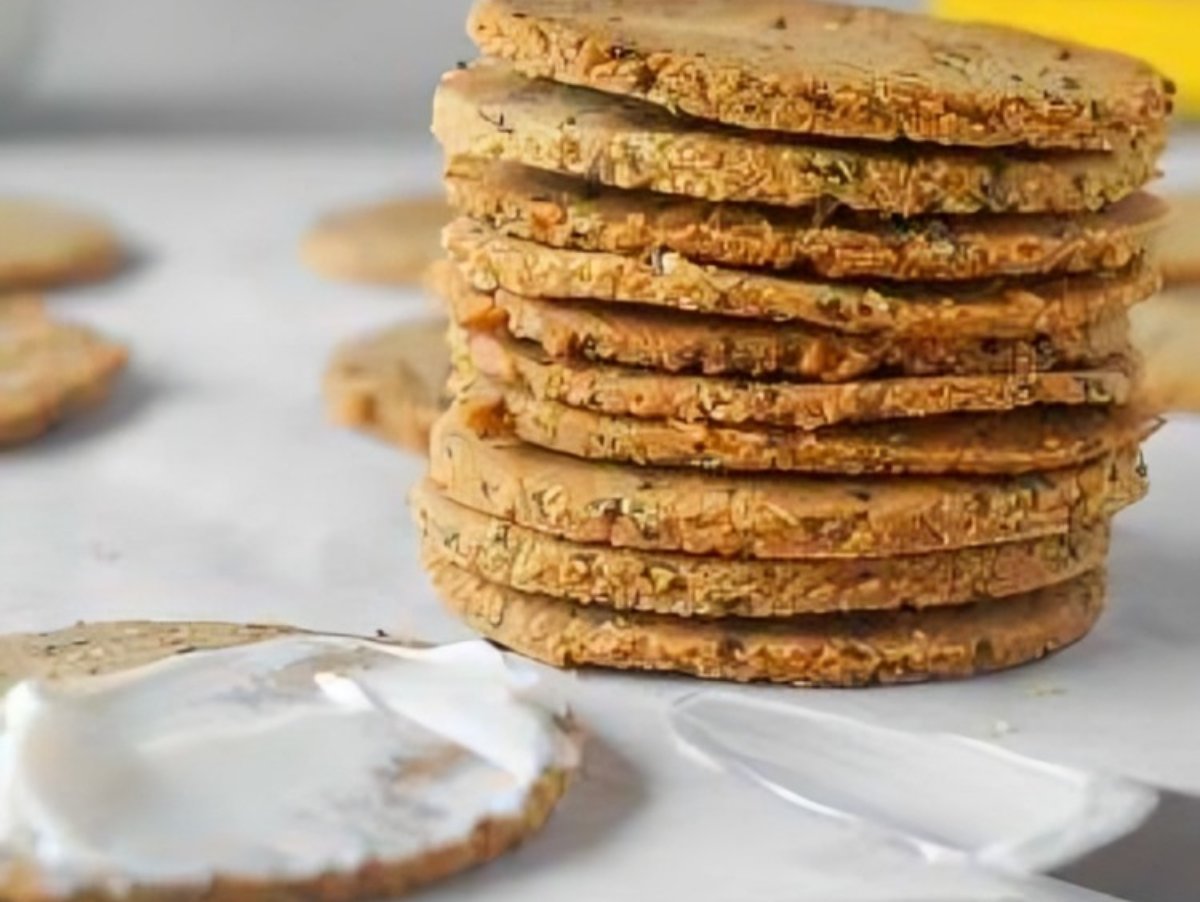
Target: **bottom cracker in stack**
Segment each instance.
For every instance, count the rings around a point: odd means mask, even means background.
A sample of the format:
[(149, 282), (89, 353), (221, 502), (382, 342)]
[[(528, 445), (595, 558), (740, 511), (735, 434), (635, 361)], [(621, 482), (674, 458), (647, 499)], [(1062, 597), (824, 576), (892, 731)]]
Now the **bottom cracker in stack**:
[(1094, 625), (1105, 603), (1104, 565), (1111, 517), (1143, 495), (1147, 484), (1137, 448), (1140, 426), (1122, 425), (1073, 465), (1006, 475), (807, 476), (716, 473), (591, 461), (527, 444), (514, 433), (514, 418), (500, 396), (475, 384), (434, 428), (431, 478), (413, 495), (426, 561), (447, 604), (484, 635), (527, 655), (560, 666), (586, 665), (684, 672), (704, 677), (827, 685), (859, 685), (975, 674), (1031, 661), (1081, 638)]

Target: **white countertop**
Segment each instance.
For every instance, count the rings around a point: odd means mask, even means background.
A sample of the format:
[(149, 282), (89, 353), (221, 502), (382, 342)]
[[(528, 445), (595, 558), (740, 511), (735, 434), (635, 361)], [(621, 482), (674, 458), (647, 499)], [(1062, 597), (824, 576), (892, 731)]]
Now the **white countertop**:
[[(429, 310), (419, 295), (325, 283), (298, 266), (294, 247), (305, 225), (322, 209), (433, 179), (435, 159), (376, 144), (98, 143), (0, 145), (0, 191), (53, 195), (94, 206), (116, 219), (143, 259), (114, 283), (55, 296), (54, 313), (97, 325), (133, 348), (133, 369), (109, 407), (25, 449), (0, 455), (0, 630), (53, 628), (82, 619), (178, 618), (283, 621), (307, 627), (451, 640), (465, 632), (441, 611), (419, 569), (404, 497), (423, 463), (324, 422), (320, 397), (320, 375), (333, 345), (364, 330)], [(574, 705), (596, 734), (583, 778), (547, 831), (513, 857), (425, 894), (430, 899), (558, 900), (687, 899), (692, 902), (991, 899), (983, 878), (927, 868), (681, 757), (667, 734), (663, 711), (672, 698), (704, 686), (694, 681), (587, 673), (573, 680)], [(971, 682), (855, 692), (753, 689), (771, 697), (905, 726), (944, 729), (989, 739), (1046, 759), (1114, 771), (1200, 794), (1200, 479), (1200, 421), (1177, 420), (1147, 450), (1155, 485), (1151, 499), (1121, 518), (1116, 540), (1112, 612), (1087, 642), (1041, 665)]]

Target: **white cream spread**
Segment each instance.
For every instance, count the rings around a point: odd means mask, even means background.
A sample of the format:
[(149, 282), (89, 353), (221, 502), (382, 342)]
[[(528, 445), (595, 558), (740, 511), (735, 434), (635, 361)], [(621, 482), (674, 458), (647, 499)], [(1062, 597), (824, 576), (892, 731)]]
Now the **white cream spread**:
[(353, 870), (374, 859), (397, 863), (464, 839), (486, 818), (520, 813), (534, 782), (549, 769), (574, 767), (578, 747), (562, 726), (559, 707), (539, 697), (536, 672), (479, 641), (419, 651), (343, 637), (298, 636), (224, 650), (186, 654), (127, 672), (65, 684), (19, 683), (4, 698), (0, 756), (0, 866), (33, 867), (49, 893), (99, 886), (119, 893), (132, 885), (207, 882), (217, 875), (261, 879), (304, 878), (332, 870)]

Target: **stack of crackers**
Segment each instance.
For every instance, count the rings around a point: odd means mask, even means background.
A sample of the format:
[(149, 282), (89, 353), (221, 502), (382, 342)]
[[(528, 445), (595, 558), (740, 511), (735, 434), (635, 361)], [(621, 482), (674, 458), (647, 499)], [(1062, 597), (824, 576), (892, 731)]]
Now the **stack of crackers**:
[(1139, 445), (1153, 425), (1129, 405), (1138, 369), (1129, 341), (1128, 309), (1157, 291), (1161, 277), (1144, 253), (1165, 208), (1140, 189), (1155, 175), (1171, 105), (1172, 86), (1139, 61), (1012, 31), (825, 3), (739, 0), (480, 0), (469, 27), (485, 58), (445, 76), (436, 99), (434, 131), (447, 152), (447, 188), (461, 217), (448, 228), (436, 280), (452, 314), (458, 398), (433, 431), (431, 476), (414, 496), (427, 562), (445, 602), (488, 638), (552, 664), (677, 671), (714, 678), (849, 686), (965, 675), (1026, 663), (1083, 637), (1103, 610), (1111, 518), (1147, 491)]

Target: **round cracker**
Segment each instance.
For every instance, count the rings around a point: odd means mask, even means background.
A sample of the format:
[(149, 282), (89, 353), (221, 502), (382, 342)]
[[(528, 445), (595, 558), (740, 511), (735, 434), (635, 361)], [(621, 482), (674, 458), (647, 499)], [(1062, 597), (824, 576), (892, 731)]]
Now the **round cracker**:
[(0, 691), (24, 679), (56, 681), (104, 674), (136, 668), (172, 656), (257, 642), (297, 632), (289, 627), (208, 622), (79, 622), (71, 627), (48, 632), (0, 635)]
[(584, 459), (663, 467), (681, 467), (733, 472), (862, 475), (1018, 474), (1081, 465), (1139, 440), (1147, 431), (1147, 418), (1131, 411), (1090, 407), (1060, 408), (1037, 406), (1002, 414), (955, 414), (809, 431), (763, 427), (732, 427), (709, 423), (612, 416), (530, 397), (520, 390), (503, 391), (507, 420), (517, 437), (533, 445)]
[(474, 290), (453, 265), (443, 260), (431, 269), (431, 287), (445, 299), (455, 323), (465, 328), (502, 329), (516, 338), (537, 343), (550, 356), (614, 363), (669, 372), (697, 372), (705, 374), (781, 375), (806, 380), (845, 382), (883, 370), (890, 375), (1023, 374), (1061, 368), (1084, 368), (1102, 363), (1129, 350), (1129, 321), (1124, 312), (1065, 334), (1045, 334), (1028, 340), (972, 339), (949, 334), (923, 339), (894, 339), (844, 333), (798, 323), (775, 323), (746, 319), (720, 319), (681, 311), (589, 301), (567, 301), (525, 297), (502, 289), (490, 294)]
[(1182, 286), (1200, 283), (1200, 193), (1174, 195), (1169, 198), (1171, 215), (1166, 228), (1158, 236), (1154, 246), (1167, 286)]
[(423, 454), (428, 453), (430, 428), (448, 405), (446, 385), (451, 372), (450, 357), (445, 338), (446, 322), (440, 319), (405, 323), (345, 344), (335, 354), (326, 371), (324, 386), (328, 417), (338, 424), (368, 432), (404, 449)]
[(415, 285), (420, 282), (428, 266), (440, 256), (440, 231), (454, 215), (442, 197), (394, 198), (393, 199), (339, 210), (320, 219), (305, 236), (301, 248), (301, 257), (309, 267), (328, 278), (347, 281), (397, 285)]
[(428, 556), (443, 558), (457, 567), (528, 594), (544, 595), (621, 611), (639, 611), (685, 617), (716, 618), (731, 617), (760, 618), (866, 610), (922, 609), (1018, 595), (1067, 580), (1103, 565), (1108, 552), (1110, 531), (1107, 522), (1082, 526), (1066, 534), (967, 549), (875, 559), (745, 560), (577, 544), (473, 511), (442, 496), (434, 484), (425, 482), (412, 491), (411, 502)]
[(733, 317), (803, 322), (843, 332), (918, 339), (950, 334), (960, 339), (1025, 339), (1042, 334), (1069, 332), (1117, 315), (1154, 294), (1161, 287), (1161, 276), (1154, 266), (1137, 263), (1127, 270), (1017, 281), (999, 280), (969, 285), (892, 283), (873, 285), (820, 281), (753, 270), (735, 270), (697, 264), (671, 253), (647, 259), (614, 254), (556, 249), (505, 236), (475, 221), (460, 219), (448, 226), (444, 236), (448, 252), (470, 284), (479, 291), (493, 292), (499, 289), (531, 297), (634, 303)]
[(105, 401), (129, 357), (125, 349), (80, 326), (59, 323), (47, 317), (40, 303), (34, 299), (19, 296), (0, 298), (0, 447), (28, 442), (42, 435), (60, 421), (100, 405)]
[(829, 384), (671, 373), (628, 367), (551, 358), (535, 346), (518, 343), (501, 335), (451, 329), (456, 366), (465, 382), (479, 374), (504, 385), (518, 387), (535, 398), (605, 414), (736, 425), (749, 423), (809, 430), (846, 423), (892, 420), (957, 413), (997, 413), (1038, 405), (1076, 406), (1122, 404), (1130, 399), (1134, 364), (1128, 359), (1114, 358), (1102, 369), (1008, 375), (902, 377)]
[(823, 217), (818, 209), (797, 210), (748, 204), (718, 204), (677, 196), (611, 188), (520, 165), (459, 158), (451, 161), (445, 182), (453, 205), (461, 212), (507, 235), (554, 247), (648, 257), (667, 250), (698, 262), (732, 267), (807, 271), (828, 279), (882, 278), (909, 281), (945, 281), (1120, 269), (1139, 259), (1167, 217), (1167, 204), (1142, 192), (1100, 212), (1069, 215), (988, 215), (882, 219), (876, 215), (837, 211)]
[(0, 290), (46, 287), (71, 282), (99, 279), (112, 273), (120, 264), (122, 256), (119, 242), (111, 227), (100, 219), (79, 211), (42, 200), (15, 198), (0, 198)]
[[(345, 900), (392, 898), (498, 857), (541, 829), (567, 788), (569, 773), (549, 769), (531, 788), (519, 813), (483, 820), (461, 841), (407, 861), (371, 861), (354, 870), (334, 871), (307, 878), (268, 881), (218, 876), (207, 885), (136, 885), (127, 889), (92, 887), (67, 897), (53, 895), (41, 887), (34, 870), (18, 862), (0, 881), (5, 897), (16, 902), (64, 902), (86, 898), (90, 902), (120, 902), (131, 898), (159, 902), (188, 902), (200, 896), (211, 902), (306, 902), (316, 898)], [(78, 625), (53, 632), (0, 636), (0, 688), (6, 689), (22, 679), (64, 680), (130, 669), (171, 656), (253, 643), (297, 632), (289, 627), (196, 622), (108, 622)]]
[(484, 636), (526, 656), (559, 667), (589, 666), (684, 673), (708, 679), (848, 687), (966, 677), (1028, 663), (1075, 642), (1092, 628), (1104, 608), (1106, 583), (1103, 571), (1095, 571), (1072, 581), (1004, 601), (918, 611), (811, 615), (775, 620), (699, 620), (640, 613), (616, 613), (597, 606), (585, 607), (545, 596), (529, 595), (485, 580), (436, 557), (429, 563), (435, 585), (447, 606)]
[(1107, 149), (1124, 135), (1163, 131), (1172, 108), (1173, 85), (1148, 65), (1132, 57), (1006, 28), (820, 2), (795, 3), (784, 0), (481, 0), (470, 17), (470, 34), (485, 54), (507, 60), (528, 75), (646, 99), (674, 111), (745, 128), (882, 140), (908, 139), (955, 145), (1002, 145)]
[(1133, 341), (1144, 362), (1144, 375), (1137, 387), (1137, 401), (1152, 410), (1200, 413), (1200, 360), (1197, 356), (1197, 349), (1200, 345), (1200, 291), (1180, 288), (1162, 294), (1133, 311)]
[(781, 559), (816, 557), (886, 557), (1029, 539), (1068, 532), (1075, 526), (1110, 517), (1146, 494), (1146, 472), (1135, 446), (1084, 466), (1009, 477), (936, 477), (844, 478), (702, 473), (585, 461), (522, 444), (512, 436), (495, 401), (467, 398), (458, 400), (433, 429), (430, 477), (447, 497), (467, 507), (545, 533), (578, 542), (695, 554)]
[(462, 156), (523, 164), (621, 188), (644, 189), (717, 201), (755, 202), (787, 206), (837, 206), (912, 216), (929, 213), (1019, 212), (1023, 213), (1096, 211), (1135, 192), (1155, 176), (1163, 136), (1115, 140), (1112, 152), (1015, 153), (924, 147), (916, 154), (910, 145), (796, 140), (707, 125), (645, 103), (516, 75), (503, 66), (486, 63), (445, 75), (435, 97), (433, 130), (450, 158)]

